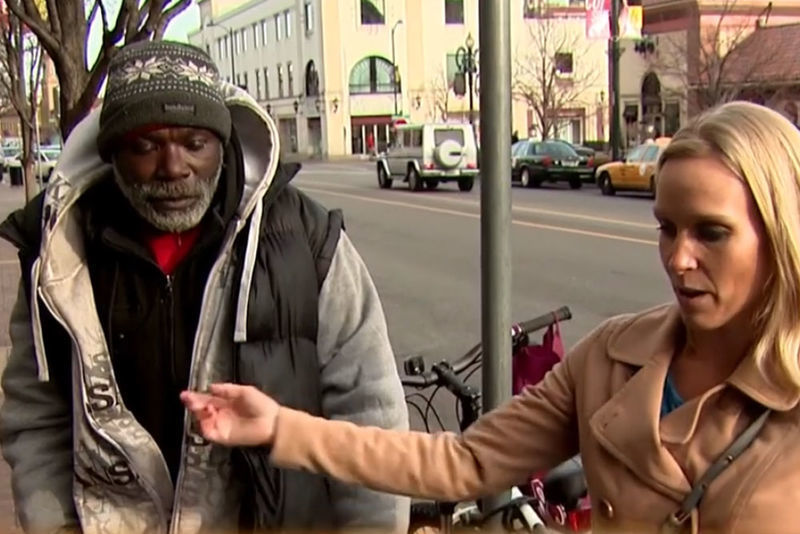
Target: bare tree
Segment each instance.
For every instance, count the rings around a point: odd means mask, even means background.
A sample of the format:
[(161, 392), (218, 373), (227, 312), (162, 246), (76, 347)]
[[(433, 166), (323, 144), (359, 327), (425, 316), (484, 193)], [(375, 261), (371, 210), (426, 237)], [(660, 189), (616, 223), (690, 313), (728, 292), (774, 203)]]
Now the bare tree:
[(562, 110), (573, 108), (582, 104), (583, 93), (595, 82), (597, 74), (595, 70), (586, 68), (577, 69), (574, 61), (586, 57), (589, 48), (577, 34), (570, 34), (564, 25), (559, 25), (550, 18), (541, 18), (529, 24), (530, 43), (525, 45), (525, 52), (516, 56), (513, 79), (513, 91), (515, 98), (525, 102), (535, 115), (537, 132), (543, 139), (554, 137)]
[[(190, 0), (6, 0), (7, 8), (22, 21), (37, 37), (43, 48), (53, 61), (60, 88), (60, 130), (65, 140), (76, 124), (87, 115), (96, 99), (106, 75), (109, 62), (120, 44), (152, 39), (161, 39), (168, 25), (176, 16), (191, 4)], [(92, 63), (88, 58), (87, 49), (91, 29), (99, 15), (101, 26), (101, 42), (99, 54)], [(114, 10), (117, 14), (113, 21), (108, 20)]]
[(429, 115), (434, 120), (440, 120), (444, 123), (448, 119), (451, 88), (447, 75), (443, 68), (440, 68), (428, 84), (427, 91), (430, 96), (428, 101), (429, 107)]
[(761, 9), (739, 4), (738, 0), (724, 0), (714, 24), (700, 25), (697, 32), (687, 32), (661, 37), (656, 53), (648, 56), (652, 69), (661, 75), (669, 77), (677, 82), (673, 91), (688, 99), (693, 110), (698, 111), (738, 98), (741, 84), (750, 83), (758, 70), (771, 61), (772, 53), (767, 49), (748, 46), (748, 55), (739, 54), (756, 28)]
[(26, 201), (32, 200), (38, 189), (34, 172), (34, 137), (44, 59), (42, 49), (35, 37), (28, 32), (18, 17), (9, 12), (2, 20), (0, 27), (0, 85), (8, 103), (12, 106), (19, 118), (21, 143), (20, 163), (25, 187)]

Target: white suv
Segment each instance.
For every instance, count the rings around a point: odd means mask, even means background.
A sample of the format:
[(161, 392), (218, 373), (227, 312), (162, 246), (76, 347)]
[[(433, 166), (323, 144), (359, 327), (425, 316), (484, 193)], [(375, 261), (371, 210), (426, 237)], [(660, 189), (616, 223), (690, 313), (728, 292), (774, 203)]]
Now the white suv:
[(457, 181), (460, 191), (470, 191), (478, 174), (478, 153), (474, 131), (470, 124), (422, 124), (418, 125), (397, 125), (394, 143), (378, 158), (377, 165), (378, 185), (385, 189), (391, 188), (393, 180), (407, 181), (410, 190), (417, 191), (436, 188), (440, 182)]

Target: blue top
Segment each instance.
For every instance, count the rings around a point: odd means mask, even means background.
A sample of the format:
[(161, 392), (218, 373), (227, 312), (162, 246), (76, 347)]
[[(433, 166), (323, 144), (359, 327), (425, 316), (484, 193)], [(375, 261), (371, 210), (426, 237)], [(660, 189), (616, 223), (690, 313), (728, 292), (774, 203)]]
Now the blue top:
[(684, 401), (676, 389), (670, 373), (668, 373), (664, 384), (661, 407), (660, 414), (662, 418), (682, 405)]

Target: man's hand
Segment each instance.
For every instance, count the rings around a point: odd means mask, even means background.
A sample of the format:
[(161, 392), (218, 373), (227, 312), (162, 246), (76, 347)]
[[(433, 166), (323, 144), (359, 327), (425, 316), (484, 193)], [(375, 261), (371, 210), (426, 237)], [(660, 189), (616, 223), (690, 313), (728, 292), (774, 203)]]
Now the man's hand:
[(227, 383), (225, 384), (211, 384), (208, 393), (185, 391), (181, 393), (181, 399), (198, 421), (202, 435), (210, 441), (227, 446), (258, 446), (271, 444), (274, 438), (275, 426), (280, 405), (274, 400), (253, 387)]

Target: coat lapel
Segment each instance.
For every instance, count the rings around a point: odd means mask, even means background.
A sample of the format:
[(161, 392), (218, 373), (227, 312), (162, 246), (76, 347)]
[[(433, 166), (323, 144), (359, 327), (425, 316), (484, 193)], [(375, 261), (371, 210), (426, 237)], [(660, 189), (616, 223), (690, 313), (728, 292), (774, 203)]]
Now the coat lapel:
[(638, 369), (599, 410), (594, 413), (589, 422), (594, 438), (614, 457), (629, 468), (641, 481), (659, 492), (678, 500), (691, 490), (690, 484), (678, 463), (662, 444), (659, 431), (661, 401), (664, 383), (673, 354), (676, 337), (679, 333), (679, 321), (677, 313), (672, 307), (662, 307), (639, 317), (609, 339), (608, 354), (610, 358), (633, 366)]

